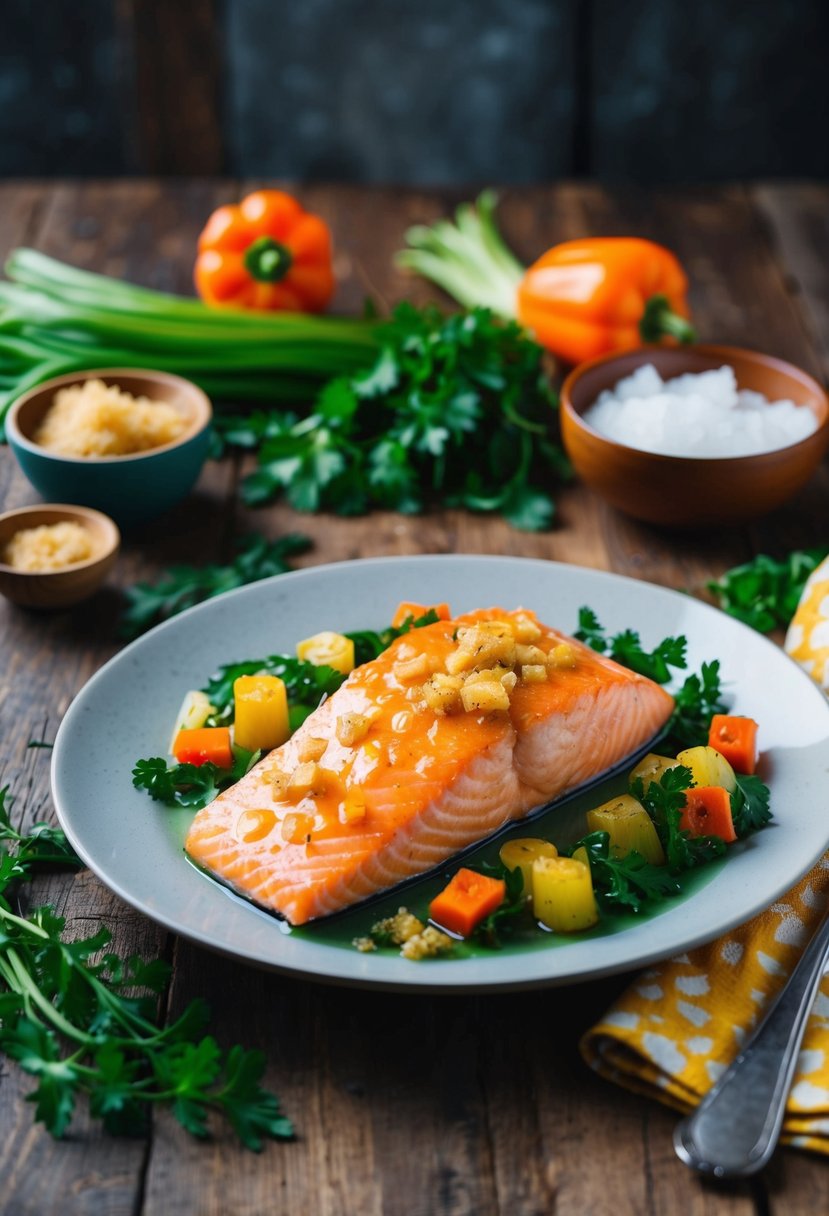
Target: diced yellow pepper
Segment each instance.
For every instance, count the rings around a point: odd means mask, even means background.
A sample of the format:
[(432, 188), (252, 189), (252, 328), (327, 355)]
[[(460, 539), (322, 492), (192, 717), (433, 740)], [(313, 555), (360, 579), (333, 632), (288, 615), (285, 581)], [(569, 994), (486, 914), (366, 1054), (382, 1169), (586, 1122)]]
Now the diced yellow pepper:
[(355, 665), (355, 654), (353, 641), (341, 634), (330, 631), (323, 631), (298, 643), (296, 649), (298, 658), (318, 666), (328, 666), (344, 675), (349, 675)]
[(234, 742), (240, 747), (249, 751), (270, 750), (284, 743), (290, 735), (286, 687), (281, 679), (269, 674), (242, 676), (234, 681), (235, 720), (234, 731)]
[(654, 753), (648, 753), (635, 767), (630, 774), (630, 782), (641, 779), (646, 790), (650, 782), (659, 782), (663, 773), (677, 765), (678, 761), (674, 758)]
[(586, 818), (589, 832), (602, 831), (609, 833), (611, 855), (622, 858), (635, 850), (650, 863), (656, 865), (665, 865), (665, 856), (655, 827), (646, 809), (631, 795), (621, 795), (587, 812)]
[(530, 664), (521, 666), (521, 678), (526, 684), (535, 684), (547, 681), (547, 669), (546, 665), (538, 664)]
[(676, 763), (688, 767), (691, 771), (695, 785), (702, 787), (717, 786), (725, 788), (729, 793), (733, 793), (737, 786), (736, 776), (731, 765), (716, 749), (708, 746), (697, 746), (678, 752)]
[(499, 859), (505, 867), (510, 870), (520, 869), (523, 876), (525, 894), (530, 895), (532, 891), (532, 869), (534, 861), (539, 857), (558, 858), (558, 852), (556, 846), (550, 842), (539, 838), (520, 838), (507, 841), (501, 848), (499, 852)]
[(561, 933), (577, 932), (590, 928), (598, 922), (599, 914), (593, 890), (590, 868), (582, 862), (571, 858), (537, 858), (533, 864), (533, 912), (536, 919), (554, 931)]

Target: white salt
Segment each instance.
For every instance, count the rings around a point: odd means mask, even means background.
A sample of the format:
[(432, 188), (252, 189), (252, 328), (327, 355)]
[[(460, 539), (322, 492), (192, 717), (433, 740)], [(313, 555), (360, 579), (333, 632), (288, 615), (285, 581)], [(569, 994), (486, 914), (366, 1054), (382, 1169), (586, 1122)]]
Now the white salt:
[(602, 435), (630, 447), (668, 455), (690, 457), (723, 457), (744, 456), (773, 451), (798, 443), (816, 430), (818, 421), (812, 411), (787, 399), (771, 402), (758, 392), (738, 389), (733, 367), (727, 366), (697, 374), (685, 374), (664, 382), (654, 366), (647, 363), (603, 393), (585, 412), (584, 421)]

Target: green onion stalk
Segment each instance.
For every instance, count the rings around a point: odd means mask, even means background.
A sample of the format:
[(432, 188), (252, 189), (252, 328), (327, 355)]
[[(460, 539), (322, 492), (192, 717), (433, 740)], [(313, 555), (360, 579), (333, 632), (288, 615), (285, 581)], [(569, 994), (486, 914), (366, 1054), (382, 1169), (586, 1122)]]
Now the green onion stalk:
[(240, 402), (311, 403), (322, 383), (341, 375), (351, 375), (372, 365), (379, 350), (376, 322), (351, 318), (210, 308), (199, 301), (138, 286), (75, 268), (31, 249), (17, 249), (6, 263), (7, 282), (0, 282), (0, 426), (11, 403), (23, 393), (52, 376), (90, 369), (117, 366), (166, 370), (195, 381), (212, 397)]

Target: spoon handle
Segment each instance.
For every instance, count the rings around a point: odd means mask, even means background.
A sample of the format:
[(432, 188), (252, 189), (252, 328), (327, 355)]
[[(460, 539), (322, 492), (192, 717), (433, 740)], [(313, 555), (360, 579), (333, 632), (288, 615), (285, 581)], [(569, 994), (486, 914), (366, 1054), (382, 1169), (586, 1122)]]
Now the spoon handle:
[(786, 984), (750, 1040), (693, 1113), (677, 1125), (674, 1134), (674, 1148), (682, 1162), (699, 1171), (722, 1179), (749, 1176), (762, 1168), (772, 1156), (779, 1136), (800, 1046), (821, 978), (829, 960), (829, 913), (823, 919)]

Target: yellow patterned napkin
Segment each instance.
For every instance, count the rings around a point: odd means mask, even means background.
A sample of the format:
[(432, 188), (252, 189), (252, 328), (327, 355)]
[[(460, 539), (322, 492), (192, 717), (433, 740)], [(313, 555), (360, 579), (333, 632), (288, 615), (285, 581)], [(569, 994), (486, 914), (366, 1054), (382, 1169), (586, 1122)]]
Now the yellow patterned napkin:
[[(685, 1112), (694, 1107), (735, 1056), (797, 962), (829, 899), (829, 853), (782, 901), (719, 940), (661, 964), (641, 974), (594, 1027), (584, 1034), (580, 1046), (585, 1061), (605, 1078)], [(785, 1143), (829, 1154), (829, 977), (825, 975), (808, 1024), (788, 1104), (782, 1138)]]

